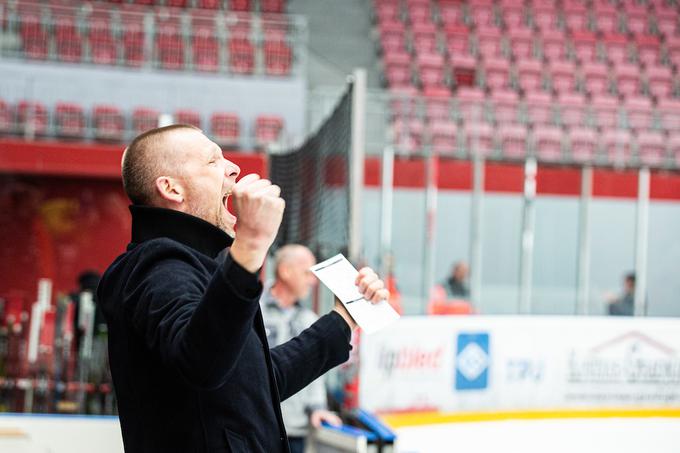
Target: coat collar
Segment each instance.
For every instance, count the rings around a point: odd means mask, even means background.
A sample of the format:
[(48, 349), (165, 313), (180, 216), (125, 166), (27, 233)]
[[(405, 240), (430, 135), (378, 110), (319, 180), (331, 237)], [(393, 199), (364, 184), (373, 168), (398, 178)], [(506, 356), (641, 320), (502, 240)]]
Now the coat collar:
[(215, 226), (197, 217), (179, 211), (157, 207), (133, 205), (129, 207), (132, 215), (132, 232), (131, 243), (136, 244), (153, 239), (162, 237), (172, 239), (196, 250), (201, 253), (214, 258), (226, 248), (231, 246), (233, 239), (227, 234)]

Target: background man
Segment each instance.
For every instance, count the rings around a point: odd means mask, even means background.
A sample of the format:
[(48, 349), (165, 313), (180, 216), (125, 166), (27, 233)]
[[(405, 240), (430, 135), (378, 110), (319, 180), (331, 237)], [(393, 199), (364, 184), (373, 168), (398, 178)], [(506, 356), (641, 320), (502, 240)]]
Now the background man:
[[(279, 248), (275, 255), (275, 279), (266, 285), (261, 300), (261, 304), (267, 336), (270, 346), (279, 345), (300, 334), (318, 319), (317, 315), (311, 310), (302, 306), (301, 301), (307, 299), (317, 280), (310, 269), (317, 261), (310, 250), (302, 245), (290, 244)], [(323, 420), (336, 426), (342, 423), (337, 415), (326, 410), (327, 405), (325, 383), (322, 375), (297, 394), (282, 403), (282, 413), (292, 453), (303, 453), (305, 441), (310, 423), (318, 428)]]

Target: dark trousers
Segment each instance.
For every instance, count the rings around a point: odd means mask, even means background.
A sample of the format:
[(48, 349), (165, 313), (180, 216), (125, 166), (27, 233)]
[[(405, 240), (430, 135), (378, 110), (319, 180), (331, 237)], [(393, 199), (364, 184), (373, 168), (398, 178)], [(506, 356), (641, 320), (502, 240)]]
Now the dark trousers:
[(305, 438), (303, 437), (288, 437), (290, 448), (291, 453), (304, 453), (305, 445)]

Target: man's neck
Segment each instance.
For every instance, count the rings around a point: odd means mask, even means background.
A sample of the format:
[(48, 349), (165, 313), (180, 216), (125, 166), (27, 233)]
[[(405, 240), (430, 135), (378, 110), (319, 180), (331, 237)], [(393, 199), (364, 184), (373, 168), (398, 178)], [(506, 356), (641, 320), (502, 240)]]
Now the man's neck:
[(291, 294), (285, 286), (278, 281), (276, 281), (271, 288), (271, 293), (274, 297), (281, 308), (289, 308), (293, 306), (297, 300), (295, 296)]

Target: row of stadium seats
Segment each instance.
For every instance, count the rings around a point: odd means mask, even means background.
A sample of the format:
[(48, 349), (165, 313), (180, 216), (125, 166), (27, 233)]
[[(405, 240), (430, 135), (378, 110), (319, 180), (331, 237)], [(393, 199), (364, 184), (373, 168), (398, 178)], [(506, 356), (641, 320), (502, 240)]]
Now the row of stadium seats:
[[(106, 105), (94, 106), (89, 113), (79, 105), (71, 103), (57, 103), (50, 113), (43, 103), (32, 101), (21, 101), (14, 106), (0, 100), (0, 135), (23, 135), (73, 140), (95, 139), (101, 141), (121, 142), (147, 130), (157, 127), (160, 114), (157, 110), (141, 107), (135, 109), (129, 114), (114, 106)], [(200, 113), (190, 110), (177, 110), (173, 116), (175, 123), (189, 124), (206, 129), (216, 142), (226, 147), (239, 147), (242, 139), (242, 129), (240, 117), (236, 113), (214, 112), (205, 125)], [(264, 147), (279, 140), (283, 134), (284, 123), (281, 117), (273, 115), (260, 115), (255, 118), (253, 129), (253, 136), (256, 146)]]
[(555, 96), (542, 92), (530, 92), (521, 98), (515, 91), (507, 90), (492, 91), (487, 93), (478, 88), (460, 87), (453, 97), (428, 96), (416, 97), (417, 92), (413, 90), (399, 93), (392, 92), (390, 104), (390, 114), (393, 118), (416, 119), (428, 122), (443, 120), (483, 122), (493, 125), (515, 124), (536, 125), (550, 125), (570, 127), (587, 127), (603, 131), (609, 129), (629, 129), (635, 132), (654, 130), (661, 132), (680, 132), (680, 99), (663, 98), (654, 104), (649, 98), (641, 96), (622, 99), (607, 95), (590, 97), (577, 93), (567, 93), (559, 96)]
[[(537, 10), (545, 12), (542, 3), (533, 5), (507, 1), (496, 3), (484, 1), (466, 4), (420, 0), (376, 0), (377, 34), (383, 54), (385, 79), (389, 87), (413, 86), (416, 79), (423, 90), (446, 90), (449, 86), (478, 84), (492, 89), (505, 88), (528, 90), (537, 88), (563, 91), (576, 89), (597, 94), (602, 91), (617, 92), (625, 95), (640, 94), (663, 97), (677, 89), (677, 71), (680, 60), (680, 36), (667, 26), (659, 27), (657, 21), (651, 21), (654, 10), (672, 11), (677, 22), (677, 10), (669, 7), (645, 7), (645, 18), (657, 25), (645, 27), (627, 25), (628, 34), (616, 27), (602, 31), (592, 31), (586, 23), (560, 19), (559, 13), (554, 21), (526, 19)], [(493, 11), (520, 10), (512, 19), (496, 20), (505, 16), (493, 14)], [(581, 72), (582, 84), (577, 84), (576, 72)], [(572, 24), (564, 29), (559, 26), (564, 23)], [(628, 11), (628, 6), (622, 5), (622, 12)]]
[(594, 32), (609, 33), (613, 32), (638, 34), (649, 33), (668, 37), (678, 33), (678, 14), (676, 2), (663, 0), (623, 0), (619, 1), (599, 0), (590, 1), (576, 0), (498, 0), (433, 0), (374, 0), (375, 14), (379, 22), (396, 20), (409, 22), (414, 25), (433, 21), (446, 25), (458, 24), (499, 27), (504, 26), (508, 29), (531, 27), (544, 30), (556, 29), (567, 30), (589, 30)]
[(110, 3), (119, 4), (129, 4), (153, 6), (162, 6), (182, 8), (197, 8), (215, 10), (246, 11), (259, 11), (267, 13), (284, 13), (286, 9), (286, 0), (106, 0)]
[(417, 120), (404, 121), (398, 118), (391, 124), (390, 137), (393, 145), (399, 152), (414, 153), (422, 151), (425, 146), (430, 146), (437, 154), (468, 158), (478, 151), (488, 158), (523, 159), (528, 155), (533, 155), (543, 162), (558, 163), (568, 162), (581, 164), (612, 165), (619, 167), (643, 165), (661, 167), (680, 165), (680, 131), (667, 134), (657, 131), (642, 131), (637, 133), (627, 130), (610, 129), (600, 134), (595, 129), (580, 127), (565, 128), (549, 125), (531, 128), (523, 124), (505, 124), (496, 128), (487, 123), (464, 122), (460, 125), (452, 121), (438, 120), (427, 123)]
[(9, 11), (3, 27), (8, 39), (4, 51), (7, 55), (42, 60), (48, 59), (63, 62), (130, 66), (134, 67), (150, 65), (162, 69), (230, 72), (236, 74), (262, 73), (273, 76), (287, 76), (291, 74), (294, 61), (293, 49), (295, 30), (286, 17), (279, 15), (260, 18), (247, 13), (230, 15), (211, 12), (173, 14), (166, 10), (142, 12), (139, 8), (118, 10), (114, 8), (86, 9), (52, 8), (21, 3), (13, 10)]

